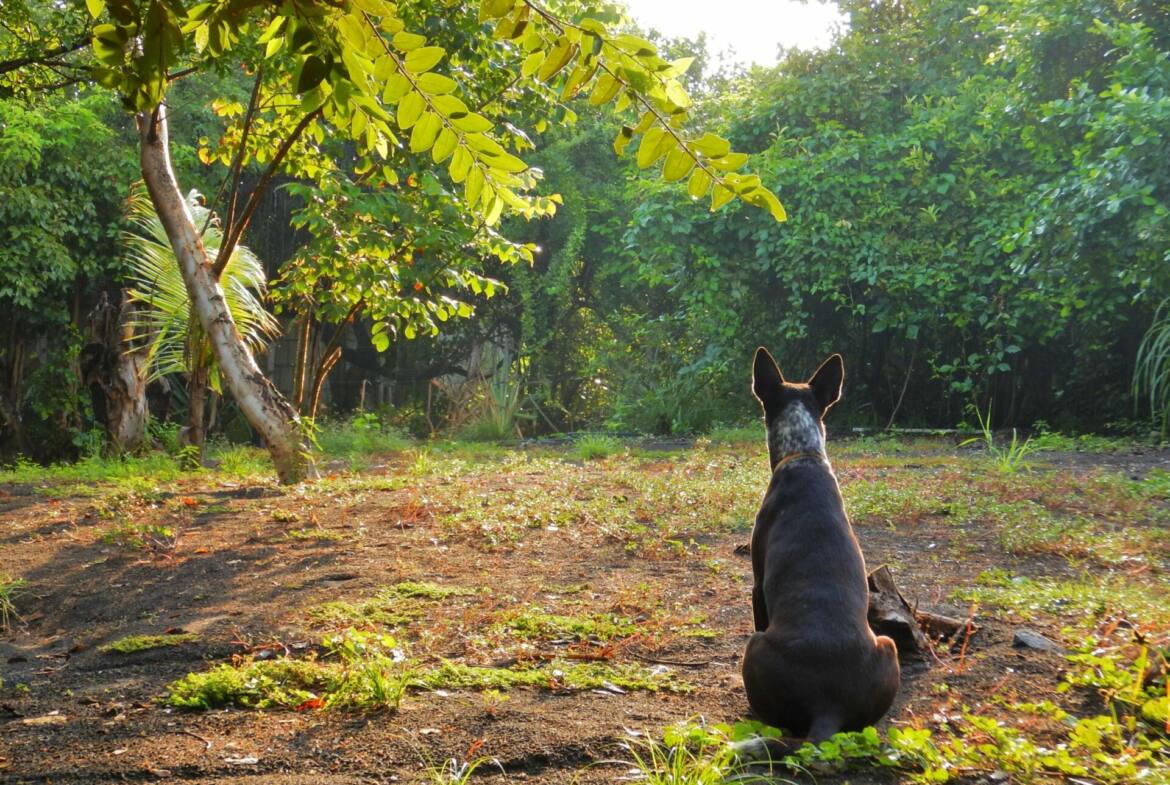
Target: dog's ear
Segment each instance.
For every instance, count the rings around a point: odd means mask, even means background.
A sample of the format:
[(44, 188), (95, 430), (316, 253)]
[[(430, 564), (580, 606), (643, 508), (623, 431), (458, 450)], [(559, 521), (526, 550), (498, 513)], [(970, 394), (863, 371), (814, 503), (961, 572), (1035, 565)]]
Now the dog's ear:
[(823, 362), (808, 381), (809, 386), (822, 410), (822, 416), (834, 404), (839, 400), (843, 382), (843, 360), (840, 354), (833, 354)]
[(752, 392), (763, 405), (766, 413), (771, 411), (778, 402), (784, 380), (779, 368), (770, 353), (764, 347), (760, 347), (756, 350), (753, 366)]

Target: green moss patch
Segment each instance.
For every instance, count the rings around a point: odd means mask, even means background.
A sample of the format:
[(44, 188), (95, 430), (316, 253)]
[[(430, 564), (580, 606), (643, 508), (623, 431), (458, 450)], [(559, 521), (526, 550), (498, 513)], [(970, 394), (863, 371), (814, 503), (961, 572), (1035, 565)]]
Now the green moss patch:
[(197, 642), (201, 637), (194, 633), (183, 633), (179, 634), (127, 636), (98, 648), (101, 652), (108, 653), (127, 654), (152, 649)]
[(577, 616), (550, 614), (537, 607), (531, 607), (506, 614), (497, 625), (498, 630), (506, 631), (516, 637), (528, 640), (546, 640), (567, 639), (608, 641), (618, 638), (631, 636), (639, 630), (633, 620), (613, 614), (593, 614)]

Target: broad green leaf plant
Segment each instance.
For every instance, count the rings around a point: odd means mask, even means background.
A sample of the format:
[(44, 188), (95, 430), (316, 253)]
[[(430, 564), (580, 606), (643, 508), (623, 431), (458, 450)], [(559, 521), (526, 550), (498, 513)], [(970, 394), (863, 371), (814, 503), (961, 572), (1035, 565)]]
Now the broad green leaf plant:
[[(371, 0), (268, 2), (245, 0), (188, 3), (178, 0), (85, 0), (94, 19), (93, 40), (97, 80), (120, 93), (128, 110), (149, 111), (163, 100), (169, 81), (185, 70), (236, 57), (273, 73), (269, 89), (260, 94), (274, 124), (306, 128), (308, 140), (341, 133), (356, 145), (360, 172), (382, 167), (398, 168), (404, 154), (429, 155), (431, 167), (444, 169), (451, 188), (461, 189), (464, 206), (489, 228), (507, 212), (531, 216), (551, 213), (554, 201), (531, 193), (540, 175), (509, 149), (503, 132), (509, 118), (505, 102), (469, 103), (469, 75), (474, 79), (475, 63), (465, 63), (454, 42), (424, 34), (465, 9), (463, 3)], [(619, 155), (636, 140), (639, 167), (659, 166), (666, 181), (687, 180), (687, 191), (695, 199), (709, 197), (713, 211), (737, 197), (784, 220), (783, 206), (757, 175), (741, 172), (748, 159), (719, 136), (684, 129), (690, 101), (678, 78), (690, 64), (687, 59), (667, 62), (651, 42), (623, 32), (623, 19), (616, 6), (547, 8), (529, 0), (484, 0), (478, 6), (478, 35), (492, 37), (491, 66), (511, 74), (513, 87), (528, 86), (559, 102), (586, 93), (594, 106), (608, 105), (628, 120), (614, 141)], [(253, 148), (242, 137), (234, 146), (262, 160), (276, 153)], [(250, 135), (255, 146), (272, 137), (241, 124), (239, 136)], [(302, 158), (299, 173), (311, 175), (323, 163)], [(232, 143), (218, 152), (224, 158)]]

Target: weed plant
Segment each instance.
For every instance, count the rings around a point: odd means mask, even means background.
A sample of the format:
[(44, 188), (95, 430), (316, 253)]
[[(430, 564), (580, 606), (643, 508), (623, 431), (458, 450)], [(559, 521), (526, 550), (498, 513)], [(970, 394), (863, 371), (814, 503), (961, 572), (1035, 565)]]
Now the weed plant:
[(24, 592), (27, 586), (27, 582), (21, 579), (15, 579), (0, 573), (0, 630), (9, 630), (12, 619), (18, 619), (15, 602), (16, 598)]
[[(838, 734), (819, 744), (806, 743), (782, 762), (793, 770), (847, 773), (870, 767), (894, 770), (898, 780), (921, 785), (936, 785), (964, 781), (1008, 781), (1016, 783), (1089, 782), (1104, 785), (1163, 784), (1170, 762), (1170, 703), (1164, 678), (1149, 680), (1153, 658), (1159, 657), (1163, 675), (1166, 656), (1145, 640), (1125, 644), (1088, 638), (1083, 649), (1069, 656), (1070, 668), (1057, 693), (1092, 691), (1100, 701), (1100, 711), (1078, 716), (1051, 703), (993, 703), (1000, 713), (991, 717), (965, 708), (958, 717), (935, 728), (915, 724), (890, 727), (884, 740), (874, 728)], [(661, 743), (647, 741), (628, 746), (644, 781), (666, 784), (741, 781), (732, 743), (779, 733), (754, 722), (710, 726), (698, 721), (668, 728)]]
[(234, 479), (263, 481), (268, 479), (272, 473), (271, 460), (265, 451), (251, 446), (229, 444), (221, 442), (215, 442), (209, 445), (208, 457), (218, 464), (218, 472)]
[(351, 459), (363, 459), (369, 456), (397, 452), (409, 449), (411, 442), (409, 438), (396, 429), (387, 426), (373, 413), (357, 414), (346, 422), (329, 422), (322, 425), (316, 435), (316, 442), (322, 453), (329, 458)]
[(978, 442), (983, 443), (989, 456), (1000, 471), (1007, 474), (1012, 474), (1022, 469), (1029, 469), (1028, 456), (1036, 451), (1037, 447), (1029, 436), (1021, 441), (1015, 428), (1011, 432), (1011, 439), (1007, 446), (997, 446), (991, 427), (991, 408), (985, 418), (977, 408), (975, 413), (980, 426), (981, 435), (961, 442), (960, 446)]
[(587, 434), (576, 441), (572, 453), (579, 459), (585, 461), (609, 457), (622, 451), (623, 447), (622, 443), (614, 437), (602, 434)]

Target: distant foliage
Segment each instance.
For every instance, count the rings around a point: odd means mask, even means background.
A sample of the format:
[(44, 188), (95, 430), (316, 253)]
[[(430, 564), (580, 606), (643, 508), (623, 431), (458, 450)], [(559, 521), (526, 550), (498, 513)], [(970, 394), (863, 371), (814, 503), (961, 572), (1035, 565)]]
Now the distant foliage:
[(101, 121), (102, 101), (93, 98), (37, 105), (0, 99), (0, 314), (0, 447), (17, 447), (36, 457), (54, 457), (77, 450), (73, 440), (87, 430), (91, 415), (89, 391), (82, 389), (77, 360), (85, 339), (85, 317), (98, 292), (108, 285), (118, 269), (116, 245), (128, 177), (130, 151), (116, 148), (113, 132)]

